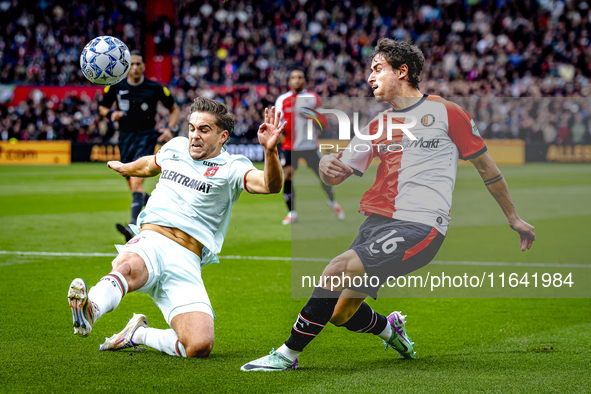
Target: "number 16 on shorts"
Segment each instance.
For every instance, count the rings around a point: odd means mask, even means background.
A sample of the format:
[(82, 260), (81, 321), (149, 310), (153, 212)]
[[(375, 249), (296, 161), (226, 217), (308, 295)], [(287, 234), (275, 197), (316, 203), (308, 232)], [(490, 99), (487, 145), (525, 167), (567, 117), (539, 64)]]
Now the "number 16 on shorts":
[(373, 256), (383, 251), (385, 254), (389, 254), (395, 251), (398, 246), (397, 242), (403, 242), (406, 240), (402, 237), (397, 237), (393, 236), (397, 233), (397, 230), (391, 230), (390, 232), (373, 242), (366, 248), (372, 257)]

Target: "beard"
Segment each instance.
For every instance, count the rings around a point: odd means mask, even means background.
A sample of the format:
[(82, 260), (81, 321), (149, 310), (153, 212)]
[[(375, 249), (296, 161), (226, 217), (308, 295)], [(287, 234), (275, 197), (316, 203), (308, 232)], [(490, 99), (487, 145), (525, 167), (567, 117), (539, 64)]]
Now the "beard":
[(193, 160), (199, 161), (208, 158), (211, 154), (215, 152), (215, 146), (205, 146), (203, 147), (201, 152), (199, 153), (191, 152), (190, 148), (190, 144), (189, 147), (189, 154)]

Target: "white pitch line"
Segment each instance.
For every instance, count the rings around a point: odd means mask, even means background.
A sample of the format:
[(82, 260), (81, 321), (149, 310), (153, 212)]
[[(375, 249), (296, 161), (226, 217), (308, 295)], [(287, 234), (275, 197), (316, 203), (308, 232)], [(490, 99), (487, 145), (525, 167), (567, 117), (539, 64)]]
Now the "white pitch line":
[(480, 266), (500, 266), (523, 267), (536, 267), (559, 268), (591, 268), (591, 264), (576, 264), (538, 263), (525, 263), (519, 262), (515, 263), (499, 262), (487, 262), (465, 261), (433, 261), (428, 264), (443, 265), (457, 265)]
[[(536, 267), (559, 268), (591, 268), (591, 264), (566, 264), (526, 263), (488, 262), (466, 261), (433, 261), (429, 264), (438, 265), (447, 265), (484, 266), (498, 266), (521, 267)], [(31, 251), (10, 251), (0, 250), (0, 255), (46, 256), (81, 257), (116, 257), (117, 253), (94, 253), (72, 252), (53, 252)], [(326, 263), (332, 261), (328, 258), (314, 258), (292, 257), (260, 256), (220, 255), (219, 259), (238, 260), (255, 260), (278, 261), (320, 262)], [(23, 262), (13, 262), (9, 263), (0, 263), (0, 266), (5, 266), (25, 263)]]
[(219, 255), (218, 257), (221, 259), (246, 260), (259, 260), (282, 261), (295, 261), (318, 262), (324, 262), (328, 263), (332, 260), (328, 258), (315, 258), (283, 257), (257, 256), (250, 256), (228, 255)]
[(26, 251), (0, 251), (0, 254), (13, 255), (21, 255), (44, 256), (60, 256), (83, 257), (114, 257), (118, 255), (115, 253), (93, 253), (71, 252), (48, 252)]

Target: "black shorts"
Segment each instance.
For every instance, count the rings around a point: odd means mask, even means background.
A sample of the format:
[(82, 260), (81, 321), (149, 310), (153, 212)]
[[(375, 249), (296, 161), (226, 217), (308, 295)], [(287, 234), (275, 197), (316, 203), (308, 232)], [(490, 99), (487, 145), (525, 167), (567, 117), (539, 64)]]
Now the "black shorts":
[(381, 285), (387, 281), (389, 277), (399, 277), (420, 269), (432, 261), (446, 237), (433, 227), (419, 223), (394, 219), (379, 215), (373, 214), (366, 219), (360, 228), (359, 234), (349, 248), (355, 250), (362, 262), (368, 277), (374, 276), (379, 278), (379, 285), (375, 287), (351, 287), (352, 290), (367, 294), (375, 299)]
[(160, 133), (156, 129), (151, 129), (135, 133), (119, 132), (119, 141), (118, 145), (120, 151), (121, 163), (129, 163), (145, 156), (153, 155)]
[(298, 161), (301, 157), (306, 161), (307, 165), (312, 169), (318, 169), (320, 161), (320, 154), (318, 150), (314, 149), (315, 150), (297, 150), (299, 151), (282, 150), (280, 155), (281, 163), (282, 167), (288, 166), (292, 166), (293, 171), (297, 170), (298, 165)]

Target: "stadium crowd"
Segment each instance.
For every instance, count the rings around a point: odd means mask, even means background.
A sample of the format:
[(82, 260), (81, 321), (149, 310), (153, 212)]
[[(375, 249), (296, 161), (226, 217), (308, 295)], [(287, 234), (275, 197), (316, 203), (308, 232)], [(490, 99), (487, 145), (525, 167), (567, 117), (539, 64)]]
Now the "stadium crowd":
[[(289, 70), (302, 65), (307, 71), (308, 87), (321, 96), (370, 97), (367, 59), (378, 39), (385, 36), (411, 40), (422, 49), (426, 59), (420, 91), (447, 97), (521, 97), (510, 106), (497, 108), (493, 101), (467, 108), (479, 125), (485, 137), (580, 143), (591, 139), (587, 99), (579, 99), (576, 106), (563, 103), (546, 104), (551, 107), (568, 106), (569, 110), (552, 117), (534, 97), (590, 97), (591, 93), (590, 7), (586, 1), (454, 1), (450, 0), (405, 2), (394, 0), (377, 2), (363, 1), (212, 1), (193, 2), (177, 0), (175, 20), (159, 19), (150, 28), (159, 52), (172, 55), (173, 77), (170, 85), (184, 117), (193, 98), (200, 95), (224, 101), (236, 117), (235, 141), (249, 141), (255, 138), (263, 107), (274, 103), (277, 96), (286, 90)], [(0, 14), (7, 23), (0, 26), (0, 83), (49, 84), (87, 84), (78, 66), (79, 54), (86, 42), (99, 35), (114, 35), (122, 38), (131, 49), (140, 49), (147, 32), (144, 3), (134, 0), (89, 1), (42, 0), (33, 6), (14, 0), (2, 0), (0, 4)], [(117, 136), (112, 125), (98, 115), (95, 97), (69, 98), (59, 102), (32, 99), (16, 108), (1, 108), (0, 137), (64, 139), (79, 141), (113, 141)], [(217, 84), (239, 86), (232, 94), (219, 95), (210, 87)], [(265, 84), (267, 94), (258, 93), (253, 84)]]

